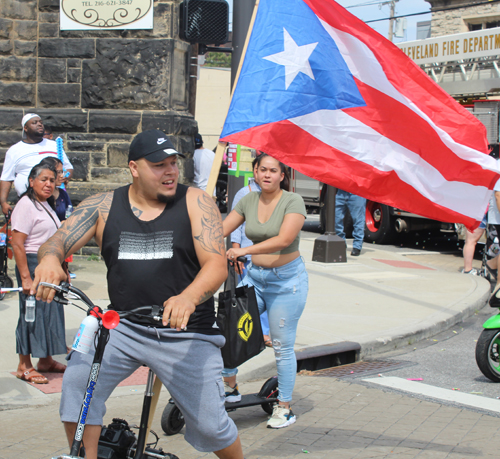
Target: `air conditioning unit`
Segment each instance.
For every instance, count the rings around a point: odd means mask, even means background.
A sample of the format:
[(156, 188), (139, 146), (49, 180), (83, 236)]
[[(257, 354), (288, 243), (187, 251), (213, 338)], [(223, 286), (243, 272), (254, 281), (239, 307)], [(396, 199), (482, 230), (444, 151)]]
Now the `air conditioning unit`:
[(216, 45), (216, 46), (224, 44), (228, 41), (229, 11), (229, 6), (226, 0), (184, 0), (180, 5), (180, 34), (181, 38), (193, 44)]

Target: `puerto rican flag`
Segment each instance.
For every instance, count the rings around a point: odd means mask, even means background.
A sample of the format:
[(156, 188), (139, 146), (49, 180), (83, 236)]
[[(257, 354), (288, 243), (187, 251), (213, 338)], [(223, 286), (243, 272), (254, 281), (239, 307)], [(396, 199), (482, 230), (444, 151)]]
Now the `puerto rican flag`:
[(495, 160), (486, 154), (488, 150), (485, 128), (478, 120), (449, 96), (398, 48), (332, 0), (260, 0), (248, 47), (220, 139), (264, 151), (306, 175), (352, 193), (436, 220), (463, 223), (470, 229), (477, 227), (483, 216), (494, 185), (500, 177)]

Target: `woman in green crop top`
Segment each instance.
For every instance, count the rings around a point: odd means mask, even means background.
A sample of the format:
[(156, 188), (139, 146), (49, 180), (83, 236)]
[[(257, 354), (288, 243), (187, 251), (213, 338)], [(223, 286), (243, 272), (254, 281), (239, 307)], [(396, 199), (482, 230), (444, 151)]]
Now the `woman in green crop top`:
[[(286, 166), (267, 154), (262, 154), (257, 160), (256, 178), (261, 187), (261, 192), (252, 192), (243, 197), (223, 222), (224, 236), (227, 236), (244, 222), (246, 222), (246, 235), (255, 245), (243, 248), (232, 248), (227, 251), (227, 257), (231, 261), (242, 255), (252, 255), (252, 261), (241, 284), (254, 286), (259, 305), (259, 312), (268, 311), (270, 332), (277, 365), (279, 388), (279, 404), (275, 406), (273, 413), (267, 424), (269, 428), (281, 428), (292, 424), (297, 420), (290, 407), (297, 368), (294, 346), (298, 321), (305, 306), (308, 290), (308, 276), (299, 249), (300, 232), (306, 217), (306, 210), (302, 198), (297, 194), (288, 192), (289, 180)], [(241, 399), (236, 382), (237, 369), (224, 369), (223, 374), (225, 381), (226, 401), (235, 403)]]

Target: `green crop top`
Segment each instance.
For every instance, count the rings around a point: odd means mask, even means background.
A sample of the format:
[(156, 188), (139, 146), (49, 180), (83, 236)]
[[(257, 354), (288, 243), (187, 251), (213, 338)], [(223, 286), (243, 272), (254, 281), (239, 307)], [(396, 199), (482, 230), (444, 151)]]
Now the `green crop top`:
[[(243, 197), (237, 204), (234, 210), (240, 215), (244, 217), (246, 225), (245, 230), (246, 236), (255, 244), (262, 242), (278, 235), (285, 215), (291, 213), (297, 213), (306, 217), (306, 210), (305, 205), (301, 196), (297, 194), (283, 190), (282, 195), (273, 212), (269, 220), (265, 223), (258, 222), (258, 205), (261, 192), (252, 192)], [(297, 251), (299, 246), (300, 236), (300, 231), (291, 245), (273, 254), (283, 255)]]

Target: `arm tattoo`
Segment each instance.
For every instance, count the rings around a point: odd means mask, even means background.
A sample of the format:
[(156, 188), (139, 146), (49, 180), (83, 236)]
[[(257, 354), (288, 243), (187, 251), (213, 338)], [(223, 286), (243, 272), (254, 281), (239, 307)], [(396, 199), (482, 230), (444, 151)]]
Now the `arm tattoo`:
[(139, 209), (134, 206), (131, 206), (131, 209), (135, 216), (139, 218), (142, 215), (143, 211)]
[(112, 203), (113, 192), (97, 194), (86, 199), (74, 210), (69, 220), (65, 221), (55, 234), (39, 249), (38, 256), (39, 261), (46, 255), (56, 255), (62, 262), (65, 256), (78, 241), (96, 224), (99, 217), (106, 221)]
[(213, 290), (211, 291), (207, 291), (200, 297), (198, 305), (199, 304), (204, 303), (204, 302), (213, 297), (213, 296), (216, 291), (217, 290)]
[(198, 205), (203, 212), (201, 221), (202, 227), (201, 235), (195, 237), (205, 251), (224, 255), (223, 230), (220, 215), (212, 199), (206, 195), (202, 195), (201, 197), (198, 197)]

